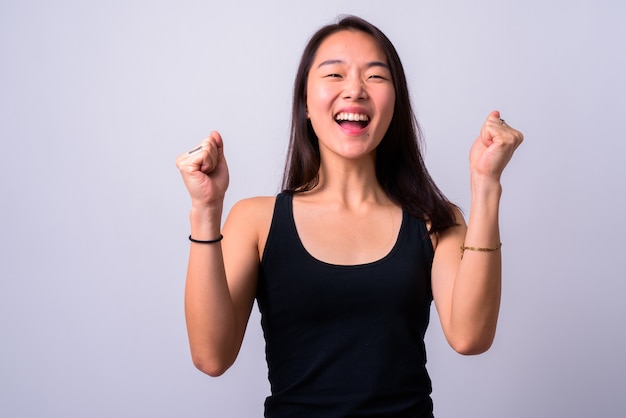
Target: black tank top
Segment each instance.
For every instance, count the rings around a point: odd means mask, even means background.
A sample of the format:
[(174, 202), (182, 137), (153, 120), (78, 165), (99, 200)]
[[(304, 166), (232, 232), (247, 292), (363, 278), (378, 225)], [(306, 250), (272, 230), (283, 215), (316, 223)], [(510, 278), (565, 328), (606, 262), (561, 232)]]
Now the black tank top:
[(371, 263), (347, 266), (330, 264), (317, 260), (308, 253), (300, 241), (294, 222), (291, 194), (279, 194), (276, 200), (272, 222), (261, 262), (257, 298), (265, 340), (271, 392), (265, 403), (265, 416), (269, 418), (299, 417), (404, 417), (419, 418), (432, 417), (431, 383), (425, 367), (426, 357), (423, 338), (428, 324), (432, 296), (430, 278), (433, 250), (424, 222), (404, 212), (401, 228), (394, 247), (384, 258)]

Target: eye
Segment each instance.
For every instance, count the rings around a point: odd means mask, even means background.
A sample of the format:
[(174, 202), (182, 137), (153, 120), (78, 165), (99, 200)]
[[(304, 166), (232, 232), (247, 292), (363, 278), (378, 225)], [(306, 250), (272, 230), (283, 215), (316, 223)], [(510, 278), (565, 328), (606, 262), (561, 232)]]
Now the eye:
[(334, 73), (330, 73), (332, 74), (327, 74), (326, 77), (329, 78), (341, 78), (341, 75)]
[(386, 77), (382, 75), (377, 74), (373, 74), (368, 76), (368, 79), (383, 80), (387, 80), (387, 77)]

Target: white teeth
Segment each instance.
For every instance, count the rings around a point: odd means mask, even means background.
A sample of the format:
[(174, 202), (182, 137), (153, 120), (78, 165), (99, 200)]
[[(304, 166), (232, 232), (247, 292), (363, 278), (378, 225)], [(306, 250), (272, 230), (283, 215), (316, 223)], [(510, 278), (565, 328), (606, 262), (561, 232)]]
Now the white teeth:
[(340, 112), (342, 113), (337, 114), (335, 118), (335, 120), (340, 121), (368, 121), (369, 119), (368, 115), (362, 114), (344, 112)]

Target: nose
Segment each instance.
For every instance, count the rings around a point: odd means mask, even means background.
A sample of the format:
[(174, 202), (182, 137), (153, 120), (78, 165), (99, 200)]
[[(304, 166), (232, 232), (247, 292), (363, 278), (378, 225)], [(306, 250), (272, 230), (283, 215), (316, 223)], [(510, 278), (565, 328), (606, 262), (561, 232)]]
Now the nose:
[(359, 77), (352, 76), (347, 78), (345, 82), (344, 93), (344, 98), (349, 99), (358, 100), (367, 98), (367, 94), (365, 86), (363, 80)]

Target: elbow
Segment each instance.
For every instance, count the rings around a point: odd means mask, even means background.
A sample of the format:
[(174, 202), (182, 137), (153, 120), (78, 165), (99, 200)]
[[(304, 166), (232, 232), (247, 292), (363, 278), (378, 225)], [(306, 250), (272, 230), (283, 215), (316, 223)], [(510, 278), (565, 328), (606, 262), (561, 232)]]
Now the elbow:
[(469, 356), (479, 355), (484, 353), (490, 349), (492, 345), (494, 338), (490, 337), (486, 338), (465, 339), (454, 341), (449, 341), (450, 346), (458, 353), (462, 355)]
[(218, 377), (224, 374), (232, 365), (237, 357), (238, 351), (234, 350), (230, 344), (218, 344), (210, 341), (206, 342), (191, 341), (190, 348), (191, 359), (194, 366), (202, 372), (212, 377)]
[(496, 331), (496, 322), (485, 324), (476, 324), (473, 326), (462, 325), (449, 328), (445, 334), (448, 342), (454, 351), (462, 355), (470, 356), (483, 354), (490, 349), (495, 339)]
[(212, 377), (218, 377), (224, 374), (230, 367), (231, 363), (226, 362), (207, 358), (203, 356), (193, 355), (192, 358), (193, 365), (199, 370), (204, 373)]

